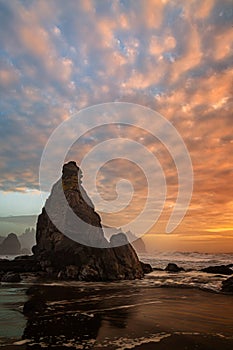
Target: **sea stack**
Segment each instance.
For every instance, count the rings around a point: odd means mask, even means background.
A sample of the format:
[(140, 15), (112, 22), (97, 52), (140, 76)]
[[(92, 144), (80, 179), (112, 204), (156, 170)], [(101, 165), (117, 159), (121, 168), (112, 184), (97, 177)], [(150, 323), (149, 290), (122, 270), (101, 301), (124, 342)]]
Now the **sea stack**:
[(0, 245), (0, 255), (19, 255), (21, 252), (21, 246), (17, 236), (15, 233), (10, 233), (3, 241)]
[(142, 278), (144, 274), (142, 265), (139, 260), (135, 251), (129, 243), (125, 245), (117, 247), (112, 247), (110, 242), (105, 238), (101, 223), (100, 216), (95, 211), (94, 206), (81, 184), (82, 172), (73, 160), (63, 166), (62, 177), (55, 183), (42, 211), (38, 218), (36, 232), (36, 244), (33, 248), (33, 252), (36, 259), (41, 264), (41, 269), (54, 277), (62, 279), (71, 279), (93, 281), (99, 281)]

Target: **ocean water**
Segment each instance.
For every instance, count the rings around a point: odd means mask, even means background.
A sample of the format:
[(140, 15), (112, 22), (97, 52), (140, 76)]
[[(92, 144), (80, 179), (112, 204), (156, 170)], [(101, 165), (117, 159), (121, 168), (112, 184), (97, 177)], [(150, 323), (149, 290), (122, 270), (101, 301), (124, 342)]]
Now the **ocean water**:
[(233, 253), (219, 253), (215, 254), (194, 252), (162, 252), (156, 251), (152, 254), (138, 254), (142, 261), (150, 263), (154, 267), (165, 268), (169, 262), (177, 263), (175, 264), (186, 269), (201, 269), (209, 266), (216, 265), (225, 265), (233, 263)]
[(168, 273), (164, 271), (154, 271), (145, 278), (142, 283), (156, 287), (173, 287), (198, 288), (203, 290), (219, 292), (221, 288), (222, 282), (230, 276), (225, 275), (204, 273), (200, 271), (200, 270), (209, 266), (226, 265), (233, 263), (233, 253), (214, 254), (193, 252), (156, 252), (153, 254), (140, 254), (139, 256), (142, 261), (150, 264), (155, 268), (160, 268), (164, 269), (169, 262), (175, 263), (186, 270), (185, 272), (173, 273)]
[[(99, 282), (92, 283), (74, 281), (70, 282), (54, 281), (40, 282), (29, 278), (18, 284), (1, 283), (0, 290), (0, 346), (8, 349), (11, 343), (21, 349), (33, 345), (40, 347), (47, 347), (51, 342), (59, 348), (94, 349), (132, 349), (138, 347), (142, 348), (147, 344), (157, 344), (161, 343), (170, 337), (179, 336), (190, 337), (190, 336), (215, 339), (215, 343), (222, 342), (221, 348), (228, 349), (229, 344), (233, 345), (233, 301), (232, 296), (220, 294), (221, 285), (223, 280), (230, 276), (203, 273), (197, 270), (212, 265), (233, 264), (233, 254), (218, 254), (182, 253), (178, 252), (162, 253), (158, 252), (152, 255), (140, 255), (141, 260), (149, 263), (156, 268), (165, 268), (169, 262), (173, 262), (189, 271), (176, 273), (169, 273), (162, 271), (154, 271), (141, 280), (113, 282), (109, 283)], [(22, 313), (24, 303), (33, 296), (27, 296), (26, 291), (32, 286), (36, 286), (34, 298), (43, 295), (46, 305), (45, 315), (38, 319), (25, 318)], [(24, 332), (26, 339), (22, 340)]]
[(26, 324), (26, 320), (22, 313), (23, 305), (27, 299), (26, 292), (27, 287), (17, 284), (13, 284), (1, 283), (0, 290), (0, 346), (3, 344), (8, 343), (9, 340), (16, 340), (20, 338), (23, 332), (24, 328)]

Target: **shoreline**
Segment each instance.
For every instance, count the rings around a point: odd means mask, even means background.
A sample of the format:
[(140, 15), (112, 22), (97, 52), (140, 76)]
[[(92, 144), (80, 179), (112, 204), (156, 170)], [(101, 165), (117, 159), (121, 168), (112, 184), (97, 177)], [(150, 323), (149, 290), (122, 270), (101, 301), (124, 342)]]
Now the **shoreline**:
[(53, 343), (53, 349), (98, 349), (102, 348), (112, 350), (134, 349), (157, 350), (191, 350), (196, 349), (205, 350), (232, 349), (233, 343), (233, 304), (229, 302), (233, 296), (228, 295), (211, 293), (194, 289), (174, 288), (154, 288), (142, 287), (140, 291), (136, 285), (133, 290), (131, 286), (126, 287), (120, 283), (116, 286), (110, 286), (106, 283), (106, 288), (94, 290), (92, 286), (87, 282), (84, 287), (44, 285), (33, 287), (29, 294), (29, 301), (42, 296), (46, 303), (46, 309), (42, 309), (27, 316), (27, 323), (24, 333), (24, 339), (13, 340), (13, 344), (1, 345), (2, 349), (10, 350), (17, 349), (40, 349)]
[[(17, 345), (9, 344), (1, 347), (7, 350), (18, 348), (19, 349), (39, 349), (52, 342), (54, 349), (61, 349), (67, 347), (71, 349), (96, 349), (102, 348), (109, 349), (156, 349), (160, 350), (181, 349), (230, 349), (233, 344), (233, 311), (232, 296), (193, 289), (177, 288), (167, 288), (139, 287), (130, 285), (126, 286), (122, 283), (107, 283), (101, 286), (86, 282), (83, 286), (55, 285), (33, 285), (27, 294), (28, 300), (32, 301), (27, 316), (27, 324), (24, 330), (24, 340), (18, 339)], [(38, 304), (40, 300), (40, 306), (35, 308)], [(31, 339), (29, 343), (25, 341)]]
[[(17, 282), (1, 282), (1, 291), (5, 297), (5, 304), (0, 300), (2, 306), (0, 310), (6, 311), (6, 318), (2, 317), (0, 321), (0, 329), (12, 330), (13, 322), (22, 327), (22, 338), (12, 336), (0, 337), (0, 346), (5, 350), (26, 349), (41, 349), (50, 345), (55, 349), (97, 349), (122, 350), (126, 349), (165, 350), (204, 350), (233, 349), (233, 314), (232, 295), (221, 291), (221, 284), (231, 278), (229, 274), (210, 273), (213, 269), (207, 271), (181, 268), (174, 263), (169, 263), (165, 269), (154, 268), (151, 273), (146, 274), (144, 278), (131, 280), (103, 281), (90, 282), (84, 281), (55, 279), (51, 276), (40, 271), (18, 272), (22, 280)], [(17, 258), (13, 263), (15, 267), (18, 263), (24, 270), (28, 261)], [(217, 270), (222, 265), (221, 272), (230, 271), (232, 264), (223, 266), (220, 261)]]
[[(22, 280), (22, 276), (27, 274), (32, 275), (36, 278), (46, 281), (46, 280), (59, 281), (80, 281), (101, 282), (124, 281), (130, 280), (135, 281), (142, 279), (149, 275), (157, 273), (156, 278), (157, 276), (160, 280), (161, 274), (166, 273), (167, 281), (172, 274), (178, 276), (182, 276), (182, 272), (187, 275), (192, 273), (199, 274), (205, 273), (210, 276), (210, 278), (214, 276), (219, 277), (219, 281), (222, 282), (233, 275), (233, 263), (223, 264), (219, 260), (219, 263), (214, 265), (210, 265), (200, 268), (194, 268), (194, 266), (188, 268), (178, 265), (174, 262), (167, 262), (166, 268), (156, 267), (149, 262), (148, 260), (141, 257), (139, 262), (143, 272), (143, 276), (131, 278), (124, 277), (105, 279), (99, 278), (98, 280), (95, 275), (92, 279), (83, 277), (81, 278), (72, 273), (68, 276), (48, 270), (42, 268), (39, 261), (32, 255), (16, 256), (13, 260), (5, 259), (0, 259), (0, 282), (19, 282)], [(75, 266), (70, 266), (71, 271), (79, 269)], [(233, 293), (233, 288), (229, 292), (229, 287), (227, 292)], [(190, 285), (192, 288), (193, 284), (191, 280)], [(184, 286), (188, 286), (187, 282)], [(193, 286), (197, 288), (197, 285)]]
[[(173, 335), (163, 336), (159, 341), (159, 336), (152, 341), (143, 340), (141, 344), (135, 345), (135, 346), (131, 344), (125, 345), (120, 344), (115, 346), (111, 345), (109, 346), (105, 344), (103, 348), (107, 350), (125, 350), (129, 349), (140, 350), (192, 350), (196, 349), (199, 350), (232, 350), (233, 342), (232, 340), (224, 339), (220, 336), (214, 336), (195, 334), (197, 335), (189, 334), (171, 334)], [(33, 349), (31, 350), (41, 349), (45, 348), (45, 344), (41, 345), (36, 344), (32, 345), (26, 341), (18, 341), (13, 344), (5, 345), (1, 346), (2, 349), (7, 350), (15, 350), (17, 349), (24, 350)], [(74, 350), (79, 349), (84, 349), (88, 350), (93, 349), (101, 349), (101, 347), (97, 344), (90, 347), (77, 344), (73, 346), (69, 343), (61, 345), (52, 345), (51, 343), (53, 349), (57, 350), (68, 349)]]
[(132, 349), (137, 350), (192, 350), (196, 349), (201, 350), (221, 350), (219, 349), (228, 350), (232, 350), (233, 344), (233, 340), (222, 339), (221, 336), (212, 336), (196, 334), (197, 335), (189, 334), (175, 334), (161, 340), (160, 342), (151, 342), (142, 344), (137, 346)]

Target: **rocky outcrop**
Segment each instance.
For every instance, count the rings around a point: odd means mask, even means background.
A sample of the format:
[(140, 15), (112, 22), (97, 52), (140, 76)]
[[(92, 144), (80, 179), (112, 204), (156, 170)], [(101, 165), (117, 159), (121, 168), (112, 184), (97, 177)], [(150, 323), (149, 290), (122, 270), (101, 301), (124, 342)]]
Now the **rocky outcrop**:
[(231, 275), (233, 274), (233, 270), (229, 267), (231, 265), (221, 265), (219, 266), (212, 266), (205, 268), (201, 270), (203, 272), (216, 274)]
[(152, 266), (148, 263), (141, 262), (141, 265), (144, 273), (147, 274), (151, 273), (153, 270)]
[(19, 256), (12, 260), (4, 259), (0, 259), (0, 269), (4, 274), (8, 272), (17, 273), (32, 272), (36, 272), (40, 270), (41, 269), (40, 265), (33, 256)]
[[(104, 236), (99, 215), (95, 212), (93, 204), (81, 184), (82, 173), (75, 162), (69, 162), (63, 166), (62, 177), (53, 187), (50, 195), (46, 202), (45, 206), (38, 218), (36, 233), (36, 246), (33, 247), (33, 252), (36, 259), (40, 264), (42, 270), (55, 277), (63, 279), (72, 279), (92, 281), (103, 280), (131, 279), (143, 277), (144, 273), (140, 262), (132, 246), (127, 242), (127, 238), (118, 235), (109, 243)], [(124, 246), (116, 246), (115, 241), (120, 239), (124, 240)], [(84, 223), (89, 223), (88, 228)], [(103, 248), (94, 248), (98, 246)]]
[(176, 272), (184, 271), (185, 270), (181, 267), (177, 266), (177, 264), (173, 263), (169, 263), (165, 269), (165, 271), (177, 273)]
[(228, 293), (233, 294), (233, 277), (231, 277), (222, 282), (222, 286), (221, 291), (225, 293)]
[(110, 241), (112, 236), (119, 233), (124, 233), (128, 240), (136, 251), (138, 253), (145, 254), (146, 252), (146, 247), (144, 242), (142, 238), (140, 236), (139, 238), (129, 230), (130, 231), (124, 232), (123, 232), (121, 228), (111, 227), (107, 226), (103, 226), (103, 229), (105, 237)]
[(1, 282), (16, 283), (21, 281), (21, 277), (20, 274), (11, 272), (7, 272), (9, 273), (4, 274), (1, 279)]
[(123, 246), (129, 243), (126, 235), (122, 232), (115, 234), (111, 236), (110, 241), (110, 246), (113, 247)]
[(17, 255), (21, 253), (21, 247), (20, 243), (16, 234), (12, 233), (10, 233), (3, 241), (0, 245), (0, 255)]

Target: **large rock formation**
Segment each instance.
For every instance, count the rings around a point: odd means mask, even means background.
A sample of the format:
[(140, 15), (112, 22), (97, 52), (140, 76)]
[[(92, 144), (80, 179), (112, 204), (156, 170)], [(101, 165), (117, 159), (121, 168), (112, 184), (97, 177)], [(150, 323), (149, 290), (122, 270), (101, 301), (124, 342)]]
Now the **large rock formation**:
[[(33, 252), (42, 269), (53, 276), (64, 279), (68, 278), (82, 280), (104, 280), (131, 279), (143, 277), (143, 268), (133, 248), (129, 243), (123, 246), (115, 247), (105, 239), (99, 215), (95, 212), (93, 204), (81, 184), (81, 180), (82, 174), (75, 162), (69, 162), (63, 166), (62, 178), (53, 186), (51, 193), (41, 213), (38, 218), (36, 236), (37, 245), (33, 247)], [(90, 224), (87, 228), (85, 223)], [(97, 246), (106, 248), (95, 248)], [(117, 237), (113, 238), (114, 243)], [(63, 200), (65, 195), (66, 201)]]
[(3, 241), (0, 245), (0, 255), (17, 255), (21, 253), (21, 247), (20, 243), (16, 234), (12, 233), (10, 233)]

